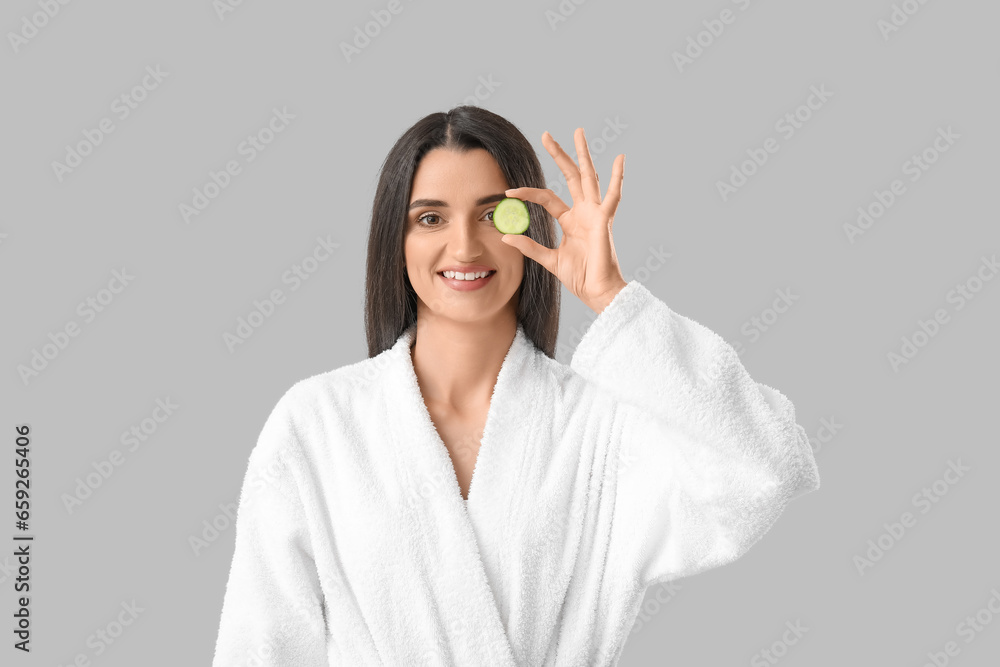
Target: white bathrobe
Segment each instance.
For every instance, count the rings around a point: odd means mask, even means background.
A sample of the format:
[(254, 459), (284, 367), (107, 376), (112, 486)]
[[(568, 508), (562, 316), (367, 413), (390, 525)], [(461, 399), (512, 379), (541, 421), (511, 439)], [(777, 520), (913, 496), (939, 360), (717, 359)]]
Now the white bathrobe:
[(380, 355), (299, 381), (287, 391), (271, 413), (250, 456), (237, 514), (235, 549), (224, 600), (213, 666), (428, 665), (615, 665), (649, 586), (733, 562), (766, 534), (790, 500), (819, 487), (819, 474), (806, 434), (796, 422), (793, 404), (781, 393), (750, 378), (733, 348), (713, 331), (673, 311), (639, 282), (631, 281), (590, 326), (567, 367), (537, 350), (519, 325), (495, 384), (467, 502), (462, 498), (452, 461), (430, 418), (416, 380), (410, 350), (415, 324)]

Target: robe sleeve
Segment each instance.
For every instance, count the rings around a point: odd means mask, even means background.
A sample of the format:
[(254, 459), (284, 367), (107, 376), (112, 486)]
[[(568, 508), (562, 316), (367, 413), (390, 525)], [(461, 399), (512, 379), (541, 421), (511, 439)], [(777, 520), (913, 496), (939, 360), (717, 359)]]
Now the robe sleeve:
[(732, 346), (708, 328), (671, 310), (642, 284), (633, 280), (622, 289), (586, 331), (571, 360), (571, 367), (591, 383), (596, 384), (614, 404), (619, 434), (615, 456), (615, 486), (609, 557), (645, 586), (688, 576), (737, 560), (769, 530), (791, 500), (820, 487), (817, 466), (805, 430), (796, 423), (794, 406), (781, 392), (751, 379)]
[(250, 458), (241, 491), (236, 523), (235, 548), (224, 599), (213, 667), (232, 667), (258, 664), (272, 667), (327, 666), (325, 608), (309, 532), (287, 449), (296, 445), (294, 426), (285, 408), (287, 393), (268, 418)]

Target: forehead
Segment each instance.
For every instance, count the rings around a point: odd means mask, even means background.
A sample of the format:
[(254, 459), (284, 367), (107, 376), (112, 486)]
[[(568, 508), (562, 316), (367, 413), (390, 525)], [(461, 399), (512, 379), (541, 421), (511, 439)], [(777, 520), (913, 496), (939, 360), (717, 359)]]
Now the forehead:
[(426, 154), (420, 162), (414, 175), (411, 199), (432, 197), (451, 201), (448, 197), (464, 199), (473, 199), (489, 192), (506, 190), (508, 186), (498, 163), (487, 151), (479, 148), (460, 153), (449, 149), (436, 148)]

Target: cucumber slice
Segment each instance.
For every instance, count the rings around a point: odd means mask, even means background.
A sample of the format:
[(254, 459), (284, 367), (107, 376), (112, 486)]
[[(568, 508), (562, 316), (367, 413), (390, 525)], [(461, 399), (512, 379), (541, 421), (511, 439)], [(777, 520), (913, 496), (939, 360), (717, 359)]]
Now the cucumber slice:
[(498, 203), (493, 212), (493, 222), (495, 227), (504, 234), (522, 234), (528, 229), (530, 221), (528, 209), (524, 201), (516, 198), (505, 198)]

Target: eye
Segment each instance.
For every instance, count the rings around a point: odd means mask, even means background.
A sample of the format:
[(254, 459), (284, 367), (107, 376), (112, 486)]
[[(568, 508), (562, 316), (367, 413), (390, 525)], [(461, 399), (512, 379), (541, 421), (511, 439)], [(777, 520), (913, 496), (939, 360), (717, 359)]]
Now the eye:
[[(427, 227), (438, 226), (440, 223), (440, 216), (435, 213), (425, 213), (416, 219), (417, 223)], [(491, 224), (493, 221), (493, 213), (495, 209), (490, 209), (485, 215)], [(428, 218), (438, 221), (432, 223), (427, 221)]]

